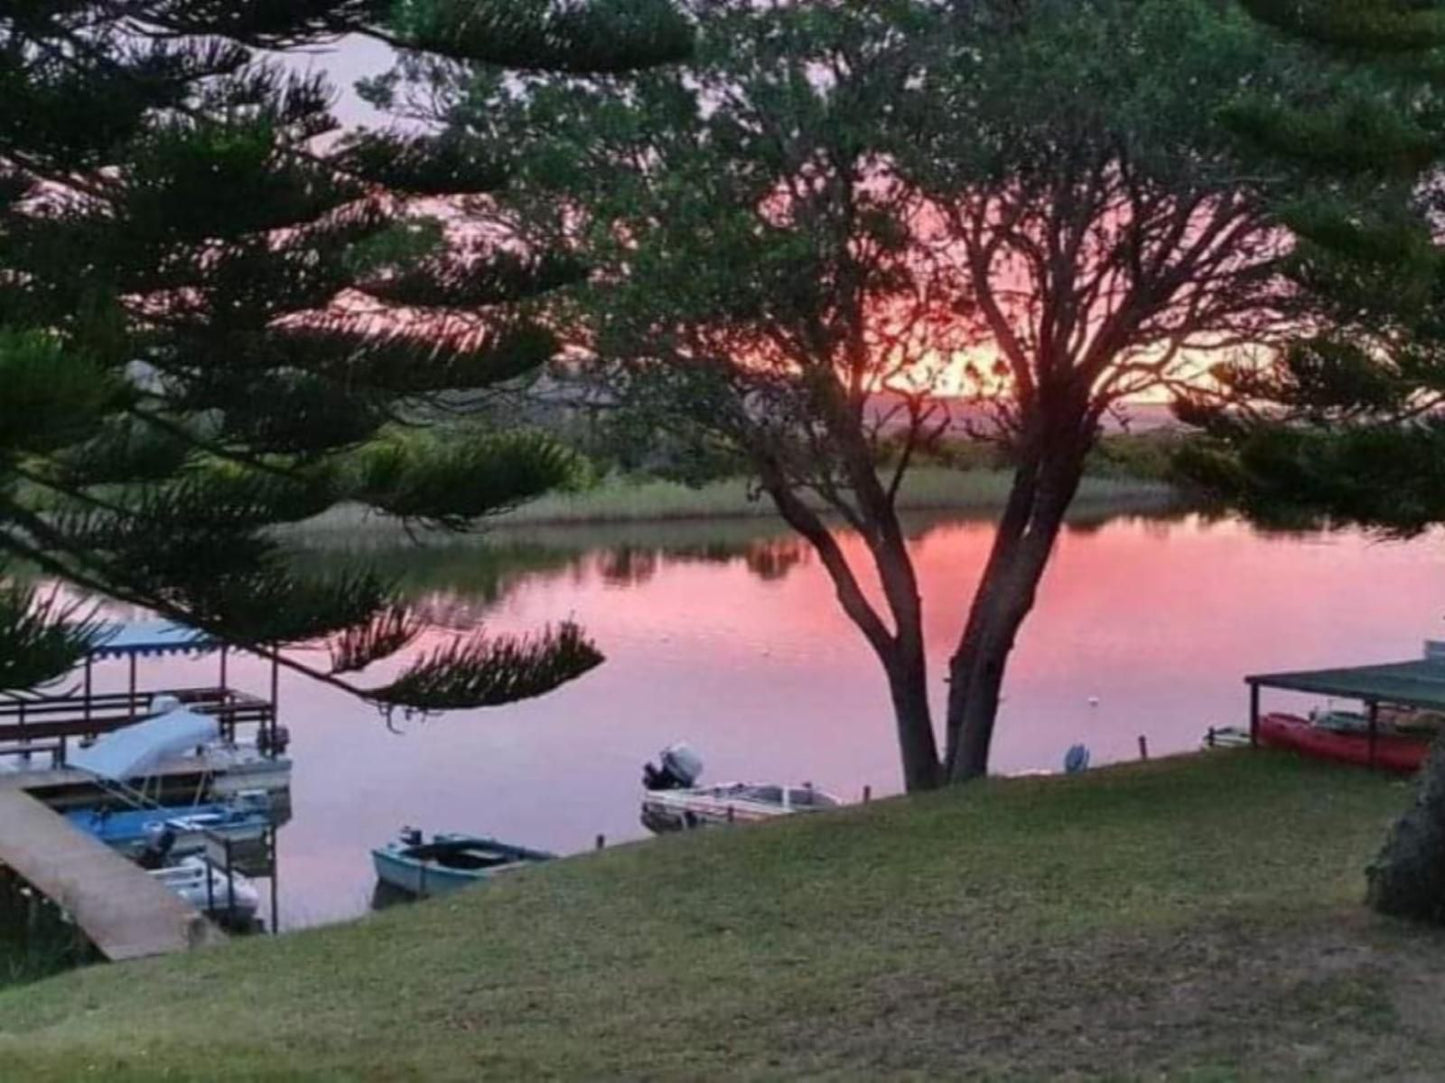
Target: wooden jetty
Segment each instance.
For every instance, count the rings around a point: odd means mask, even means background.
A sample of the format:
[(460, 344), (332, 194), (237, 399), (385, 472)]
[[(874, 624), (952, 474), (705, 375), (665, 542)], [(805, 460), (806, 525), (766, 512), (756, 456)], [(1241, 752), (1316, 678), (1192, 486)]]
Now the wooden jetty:
[(14, 783), (0, 785), (0, 861), (70, 914), (80, 928), (105, 956), (114, 961), (180, 952), (225, 938), (200, 912), (123, 857), (79, 829)]

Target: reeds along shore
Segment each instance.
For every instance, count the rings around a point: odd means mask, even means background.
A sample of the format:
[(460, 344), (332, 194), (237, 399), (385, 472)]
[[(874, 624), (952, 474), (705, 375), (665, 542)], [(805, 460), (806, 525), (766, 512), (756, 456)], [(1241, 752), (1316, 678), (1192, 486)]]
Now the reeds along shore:
[[(718, 481), (697, 489), (662, 479), (613, 476), (590, 488), (577, 492), (552, 494), (488, 522), (490, 528), (568, 524), (580, 525), (646, 521), (770, 518), (777, 516), (769, 499), (754, 492), (744, 479)], [(1007, 471), (978, 469), (962, 471), (940, 466), (925, 466), (912, 472), (900, 492), (899, 507), (905, 511), (989, 511), (1003, 507), (1012, 477)], [(1086, 476), (1075, 501), (1079, 505), (1117, 505), (1121, 510), (1164, 508), (1179, 498), (1179, 492), (1165, 482), (1142, 478)], [(336, 531), (347, 531), (371, 524), (384, 528), (388, 522), (354, 507), (340, 507), (309, 521), (286, 529), (286, 535), (305, 539)]]

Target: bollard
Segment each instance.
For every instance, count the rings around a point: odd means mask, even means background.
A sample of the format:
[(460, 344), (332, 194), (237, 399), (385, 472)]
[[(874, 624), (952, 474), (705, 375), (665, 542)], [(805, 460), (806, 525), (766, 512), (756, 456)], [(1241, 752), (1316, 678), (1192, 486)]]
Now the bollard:
[(871, 785), (865, 785), (863, 789), (862, 800), (865, 805), (871, 801)]
[(735, 822), (735, 807), (730, 805), (727, 808), (727, 822), (731, 824)]
[(1148, 760), (1149, 757), (1148, 752), (1147, 738), (1143, 735), (1138, 736), (1138, 743), (1140, 758), (1142, 760)]
[(597, 834), (595, 841), (595, 848), (600, 851), (605, 848), (606, 842), (605, 835), (601, 834)]

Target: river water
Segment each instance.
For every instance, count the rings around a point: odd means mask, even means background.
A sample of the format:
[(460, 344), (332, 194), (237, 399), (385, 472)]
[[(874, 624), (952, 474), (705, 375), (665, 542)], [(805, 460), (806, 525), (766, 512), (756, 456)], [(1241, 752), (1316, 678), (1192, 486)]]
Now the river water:
[[(392, 733), (374, 710), (336, 691), (290, 675), (282, 679), (282, 718), (292, 733), (294, 819), (279, 833), (282, 927), (346, 918), (366, 910), (373, 889), (368, 851), (404, 825), (487, 834), (563, 853), (645, 836), (637, 820), (640, 765), (669, 742), (685, 738), (704, 755), (708, 780), (807, 780), (846, 799), (898, 790), (899, 774), (886, 694), (877, 664), (835, 604), (827, 577), (807, 549), (768, 520), (621, 527), (560, 527), (419, 548), (381, 535), (351, 535), (341, 548), (403, 575), (405, 589), (445, 625), (515, 631), (570, 617), (586, 625), (610, 659), (596, 673), (545, 698), (506, 708), (400, 722)], [(1426, 636), (1445, 635), (1445, 537), (1383, 543), (1358, 534), (1266, 536), (1235, 520), (1190, 515), (1077, 519), (1065, 534), (1012, 662), (995, 747), (996, 772), (1057, 769), (1071, 743), (1086, 743), (1097, 763), (1134, 757), (1142, 735), (1154, 755), (1191, 750), (1207, 726), (1244, 721), (1246, 673), (1416, 657)], [(942, 672), (992, 533), (990, 522), (957, 518), (914, 521), (914, 548), (923, 586), (936, 696), (943, 696)], [(211, 681), (214, 662), (154, 662), (142, 667), (145, 684)], [(265, 691), (263, 666), (233, 661), (234, 684)], [(333, 562), (342, 555), (332, 540), (303, 559)]]

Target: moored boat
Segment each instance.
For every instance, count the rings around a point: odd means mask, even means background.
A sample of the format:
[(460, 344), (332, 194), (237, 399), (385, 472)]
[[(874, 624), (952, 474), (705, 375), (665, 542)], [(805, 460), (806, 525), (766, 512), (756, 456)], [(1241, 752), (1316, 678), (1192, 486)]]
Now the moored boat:
[(1318, 725), (1310, 719), (1285, 713), (1270, 713), (1260, 717), (1258, 733), (1260, 743), (1267, 746), (1295, 751), (1311, 757), (1407, 773), (1418, 770), (1430, 749), (1430, 738), (1417, 733), (1402, 732), (1382, 726), (1375, 738), (1372, 759), (1370, 735), (1355, 728), (1338, 728), (1334, 725)]
[(248, 878), (233, 869), (230, 873), (216, 867), (204, 857), (190, 856), (166, 867), (148, 870), (148, 874), (201, 912), (240, 928), (247, 928), (254, 924), (260, 904), (260, 893)]
[(372, 850), (373, 864), (378, 880), (413, 896), (424, 897), (444, 893), (481, 882), (503, 873), (555, 858), (556, 854), (506, 843), (491, 838), (449, 833), (436, 833), (428, 843), (417, 829), (405, 829), (398, 840)]
[(685, 744), (675, 744), (663, 750), (657, 766), (648, 763), (644, 768), (644, 792), (641, 817), (643, 825), (655, 833), (676, 831), (713, 824), (757, 822), (795, 813), (819, 811), (840, 806), (841, 800), (807, 783), (793, 786), (736, 782), (710, 786), (696, 786), (704, 767), (699, 756)]
[(273, 825), (270, 797), (265, 791), (247, 791), (226, 802), (206, 803), (192, 806), (143, 808), (118, 810), (107, 807), (71, 810), (63, 814), (72, 825), (92, 835), (109, 846), (133, 857), (162, 843), (168, 855), (181, 856), (203, 849), (207, 833), (227, 836), (238, 840), (255, 837)]

